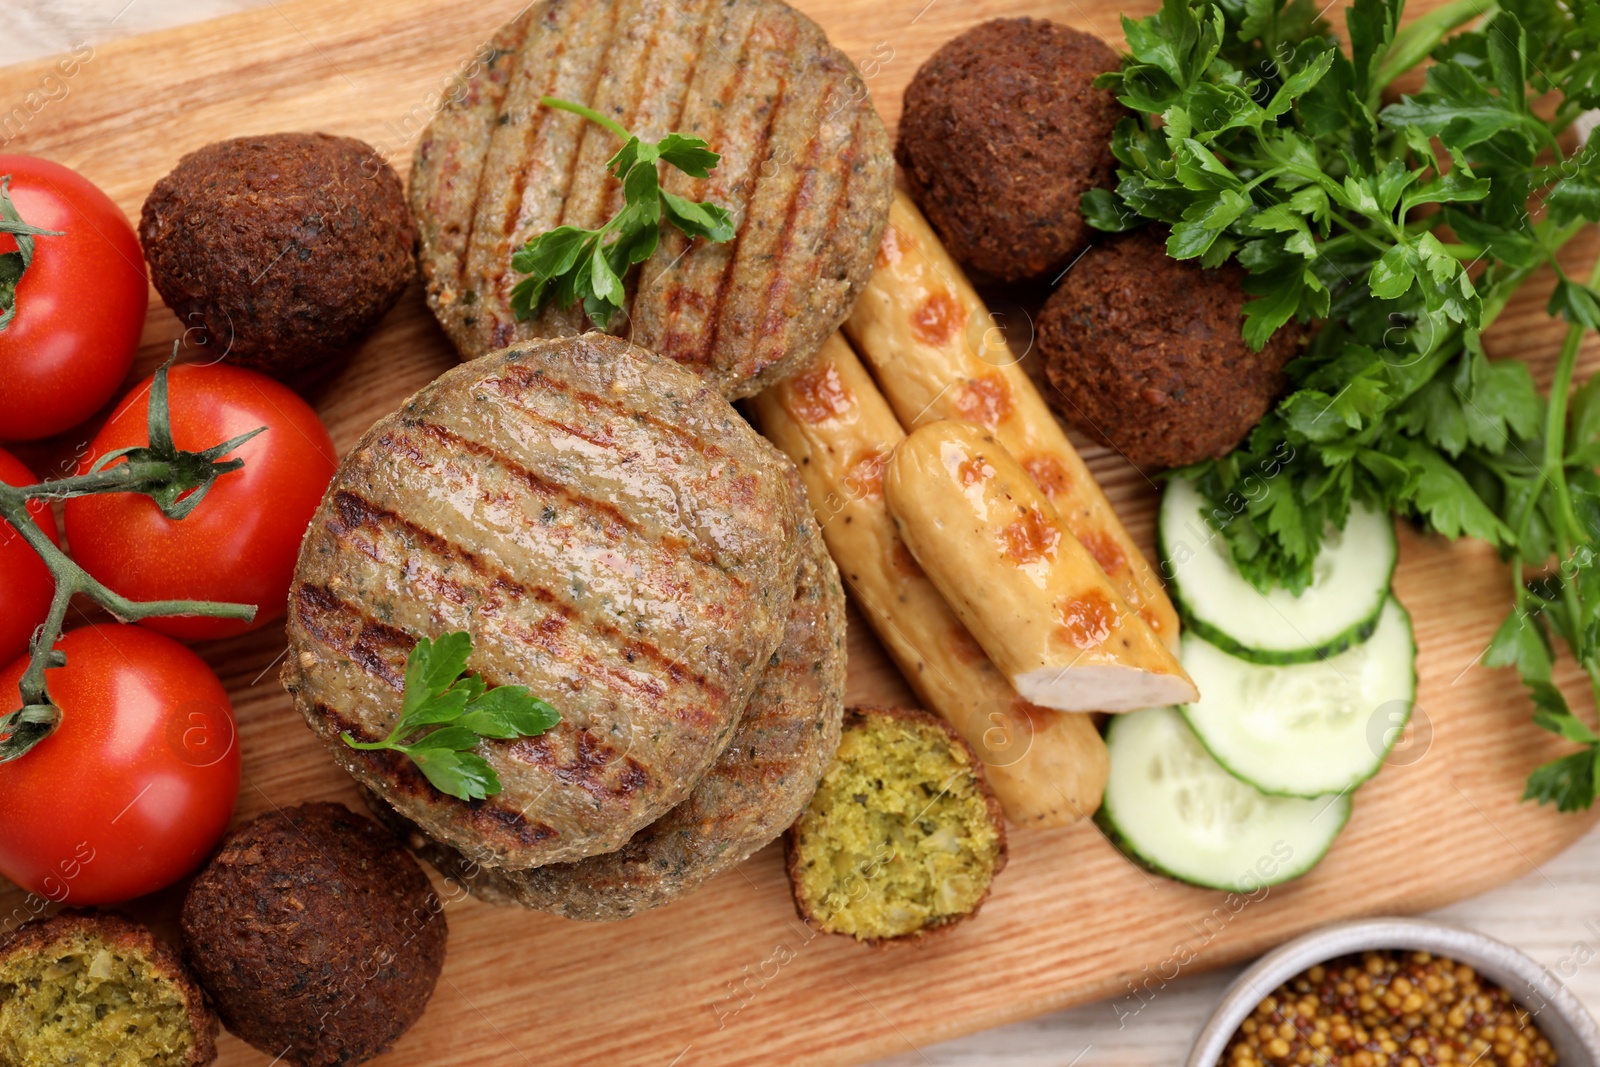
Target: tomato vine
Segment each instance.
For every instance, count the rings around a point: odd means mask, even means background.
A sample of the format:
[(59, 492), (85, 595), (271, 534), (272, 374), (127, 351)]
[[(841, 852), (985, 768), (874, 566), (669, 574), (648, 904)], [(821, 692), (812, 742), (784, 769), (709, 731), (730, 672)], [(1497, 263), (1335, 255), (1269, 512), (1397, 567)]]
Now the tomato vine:
[(157, 616), (196, 615), (249, 621), (256, 615), (256, 605), (187, 600), (132, 601), (105, 586), (76, 563), (33, 522), (27, 511), (30, 501), (51, 501), (102, 493), (139, 493), (150, 497), (167, 519), (181, 520), (197, 507), (217, 479), (244, 466), (243, 459), (222, 459), (265, 429), (258, 428), (199, 452), (180, 451), (173, 443), (170, 423), (167, 376), (178, 350), (175, 344), (173, 358), (156, 371), (150, 390), (148, 445), (109, 453), (84, 474), (18, 487), (0, 482), (0, 515), (41, 557), (54, 579), (55, 589), (49, 613), (29, 642), (29, 664), (20, 682), (21, 707), (0, 719), (0, 764), (19, 757), (50, 734), (60, 722), (60, 710), (51, 702), (44, 677), (48, 668), (64, 666), (64, 657), (55, 649), (73, 596), (85, 595), (120, 621), (133, 622)]

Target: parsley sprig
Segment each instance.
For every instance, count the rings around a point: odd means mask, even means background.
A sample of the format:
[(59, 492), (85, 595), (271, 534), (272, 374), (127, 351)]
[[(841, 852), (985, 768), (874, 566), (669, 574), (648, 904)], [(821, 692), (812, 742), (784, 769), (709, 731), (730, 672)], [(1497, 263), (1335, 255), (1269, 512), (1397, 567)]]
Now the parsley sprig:
[(546, 96), (540, 104), (577, 114), (606, 128), (626, 143), (607, 161), (607, 170), (623, 184), (624, 206), (598, 230), (562, 226), (537, 236), (513, 253), (512, 268), (530, 276), (513, 287), (511, 305), (519, 321), (538, 315), (553, 301), (566, 310), (581, 300), (586, 315), (603, 330), (623, 307), (624, 279), (633, 266), (646, 260), (656, 251), (663, 217), (690, 238), (701, 237), (717, 243), (729, 241), (736, 234), (729, 211), (712, 203), (692, 201), (661, 189), (658, 164), (664, 162), (695, 178), (706, 179), (722, 158), (701, 139), (671, 132), (658, 142), (642, 141), (611, 118), (581, 104)]
[[(1585, 747), (1533, 774), (1526, 796), (1568, 810), (1590, 807), (1600, 783), (1600, 739), (1575, 717), (1550, 679), (1554, 636), (1566, 642), (1600, 698), (1600, 479), (1600, 397), (1592, 380), (1568, 401), (1581, 336), (1600, 325), (1600, 272), (1586, 281), (1567, 276), (1556, 254), (1585, 224), (1600, 220), (1600, 145), (1564, 155), (1559, 138), (1582, 112), (1600, 105), (1600, 0), (1454, 0), (1402, 27), (1403, 0), (1354, 0), (1345, 17), (1348, 56), (1308, 0), (1167, 0), (1158, 15), (1124, 24), (1131, 54), (1104, 81), (1135, 114), (1115, 130), (1118, 187), (1085, 196), (1085, 216), (1101, 230), (1126, 230), (1155, 219), (1170, 226), (1169, 255), (1211, 266), (1232, 258), (1247, 270), (1244, 339), (1256, 349), (1292, 320), (1321, 327), (1289, 369), (1290, 391), (1232, 454), (1186, 469), (1212, 503), (1234, 563), (1259, 588), (1305, 589), (1326, 530), (1343, 526), (1354, 500), (1395, 511), (1445, 536), (1487, 539), (1512, 563), (1514, 607), (1484, 662), (1518, 668), (1535, 701), (1537, 724)], [(1557, 277), (1548, 310), (1570, 323), (1549, 399), (1540, 396), (1523, 362), (1488, 360), (1480, 338), (1525, 280), (1542, 267)], [(1382, 93), (1394, 79), (1430, 59), (1421, 90), (1385, 107)]]
[(408, 656), (401, 716), (387, 738), (374, 742), (360, 742), (347, 733), (342, 736), (347, 745), (358, 750), (394, 750), (411, 758), (431, 784), (444, 793), (467, 801), (497, 794), (502, 789), (497, 774), (484, 758), (471, 751), (484, 739), (508, 739), (541, 735), (560, 721), (558, 710), (517, 684), (489, 688), (478, 674), (464, 674), (472, 646), (468, 632), (448, 632), (433, 640), (421, 638)]

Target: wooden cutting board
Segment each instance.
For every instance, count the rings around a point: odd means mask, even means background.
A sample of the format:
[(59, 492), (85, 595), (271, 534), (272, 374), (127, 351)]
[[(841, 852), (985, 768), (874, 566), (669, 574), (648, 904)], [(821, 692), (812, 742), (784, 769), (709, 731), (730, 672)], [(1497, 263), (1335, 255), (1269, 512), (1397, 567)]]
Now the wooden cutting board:
[[(441, 887), (451, 931), (447, 967), (427, 1014), (382, 1063), (399, 1065), (853, 1063), (1107, 996), (1126, 1025), (1175, 976), (1247, 957), (1304, 930), (1343, 917), (1430, 909), (1524, 874), (1580, 837), (1594, 820), (1519, 803), (1524, 775), (1563, 747), (1529, 724), (1529, 706), (1514, 676), (1475, 665), (1508, 603), (1508, 576), (1487, 548), (1402, 534), (1397, 591), (1416, 619), (1421, 687), (1414, 730), (1388, 768), (1359, 793), (1347, 832), (1313, 875), (1248, 902), (1151, 877), (1122, 859), (1092, 826), (1012, 834), (1012, 859), (979, 919), (923, 946), (876, 951), (807, 930), (794, 916), (776, 847), (768, 849), (687, 901), (618, 925), (589, 925), (482, 904)], [(147, 189), (184, 153), (216, 138), (314, 128), (359, 137), (388, 153), (403, 176), (413, 144), (449, 78), (520, 5), (514, 0), (291, 0), (224, 20), (100, 46), (65, 79), (44, 62), (0, 70), (0, 152), (42, 153), (85, 172), (136, 218)], [(865, 74), (878, 108), (892, 125), (908, 78), (940, 43), (984, 17), (1044, 15), (1121, 42), (1114, 0), (800, 0)], [(350, 782), (319, 749), (276, 681), (282, 627), (200, 648), (229, 686), (239, 719), (245, 771), (238, 816), (318, 798), (360, 805)], [(455, 360), (415, 288), (347, 364), (303, 386), (342, 447)], [(1490, 340), (1493, 354), (1528, 359), (1546, 383), (1561, 331), (1544, 314), (1548, 277), (1505, 313)], [(1084, 450), (1134, 534), (1149, 544), (1156, 492), (1147, 479), (1102, 449)], [(908, 700), (903, 684), (857, 616), (852, 619), (849, 698), (854, 702)], [(137, 375), (146, 375), (183, 329), (153, 295)], [(42, 469), (69, 458), (88, 436), (81, 431), (24, 454)], [(180, 897), (172, 890), (131, 909), (169, 933)], [(220, 1061), (232, 1067), (271, 1060), (227, 1036)], [(1575, 667), (1565, 662), (1559, 675), (1578, 705), (1587, 706)], [(1600, 251), (1592, 234), (1570, 248), (1580, 267)]]

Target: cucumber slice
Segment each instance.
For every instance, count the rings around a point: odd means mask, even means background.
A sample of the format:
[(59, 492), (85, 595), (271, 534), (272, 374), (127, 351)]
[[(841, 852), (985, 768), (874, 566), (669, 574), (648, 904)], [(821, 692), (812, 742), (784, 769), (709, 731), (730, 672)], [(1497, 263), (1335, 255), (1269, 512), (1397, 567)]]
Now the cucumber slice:
[(1181, 709), (1201, 743), (1227, 771), (1266, 794), (1311, 797), (1351, 790), (1376, 773), (1410, 716), (1416, 691), (1415, 645), (1409, 616), (1396, 599), (1389, 597), (1380, 612), (1377, 628), (1369, 640), (1319, 662), (1273, 666), (1253, 664), (1231, 655), (1190, 632), (1183, 637), (1180, 659), (1201, 692), (1200, 700)]
[(1113, 717), (1106, 737), (1110, 758), (1110, 772), (1097, 821), (1124, 854), (1157, 872), (1196, 885), (1246, 894), (1302, 876), (1322, 858), (1349, 817), (1349, 793), (1313, 799), (1269, 797), (1227, 773), (1204, 749), (1175, 707), (1143, 709)]
[(1274, 664), (1309, 662), (1328, 657), (1366, 639), (1373, 632), (1388, 592), (1397, 554), (1393, 523), (1386, 514), (1354, 504), (1345, 530), (1329, 532), (1314, 565), (1314, 584), (1299, 596), (1279, 587), (1264, 595), (1238, 572), (1227, 552), (1225, 540), (1206, 522), (1204, 498), (1189, 480), (1172, 479), (1164, 492), (1159, 517), (1158, 542), (1173, 599), (1189, 628), (1220, 648), (1250, 662)]

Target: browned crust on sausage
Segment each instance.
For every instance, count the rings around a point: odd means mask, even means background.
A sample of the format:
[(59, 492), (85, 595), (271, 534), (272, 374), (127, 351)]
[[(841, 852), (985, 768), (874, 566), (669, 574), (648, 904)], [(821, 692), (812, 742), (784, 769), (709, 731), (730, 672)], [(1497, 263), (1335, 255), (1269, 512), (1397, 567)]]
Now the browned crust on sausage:
[(156, 938), (148, 928), (114, 913), (67, 909), (50, 918), (28, 922), (0, 942), (0, 966), (19, 956), (39, 955), (73, 937), (94, 938), (121, 952), (139, 955), (150, 961), (159, 975), (176, 986), (188, 1010), (189, 1024), (194, 1040), (188, 1059), (189, 1067), (205, 1067), (217, 1059), (216, 1040), (220, 1029), (219, 1020), (211, 1009), (199, 984), (173, 948)]
[(561, 224), (595, 229), (621, 205), (621, 190), (603, 165), (621, 143), (597, 124), (537, 104), (543, 94), (594, 106), (646, 141), (675, 131), (704, 138), (723, 159), (707, 180), (663, 167), (663, 187), (674, 194), (717, 203), (733, 213), (738, 233), (730, 243), (691, 242), (664, 223), (661, 245), (627, 286), (626, 309), (610, 329), (691, 368), (730, 399), (752, 395), (807, 362), (843, 319), (869, 274), (893, 190), (891, 143), (857, 70), (812, 21), (778, 0), (544, 0), (500, 30), (489, 60), (456, 85), (419, 143), (410, 180), (411, 203), (421, 229), (419, 256), (428, 302), (465, 359), (519, 340), (573, 334), (588, 324), (579, 307), (518, 323), (510, 308), (510, 291), (521, 278), (510, 268), (511, 253), (524, 242)]
[[(876, 705), (862, 705), (845, 711), (842, 733), (864, 724), (869, 717), (878, 716), (937, 728), (955, 747), (965, 751), (971, 763), (979, 791), (984, 798), (990, 821), (997, 831), (999, 846), (989, 885), (982, 896), (966, 914), (943, 918), (908, 934), (885, 938), (861, 938), (860, 943), (881, 947), (911, 943), (922, 944), (931, 936), (941, 935), (960, 923), (975, 918), (992, 892), (993, 879), (1005, 868), (1009, 857), (1004, 812), (982, 771), (982, 762), (972, 748), (949, 723), (940, 717), (924, 710)], [(817, 918), (799, 891), (801, 862), (793, 823), (784, 835), (785, 865), (797, 914), (807, 925), (823, 933), (832, 933)]]

